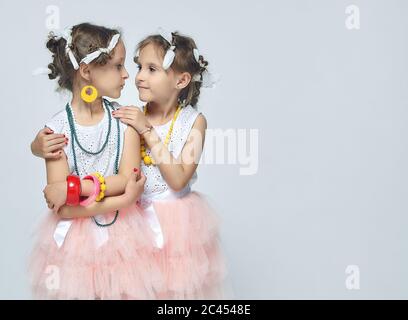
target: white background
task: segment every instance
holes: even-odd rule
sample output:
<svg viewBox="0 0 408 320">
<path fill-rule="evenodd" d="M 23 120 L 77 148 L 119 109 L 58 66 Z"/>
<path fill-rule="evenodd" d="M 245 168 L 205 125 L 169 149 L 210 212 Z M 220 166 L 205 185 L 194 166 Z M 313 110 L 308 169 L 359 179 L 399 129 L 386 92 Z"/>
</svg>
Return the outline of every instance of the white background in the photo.
<svg viewBox="0 0 408 320">
<path fill-rule="evenodd" d="M 259 166 L 256 175 L 245 176 L 239 175 L 240 164 L 202 165 L 198 171 L 199 180 L 193 187 L 211 197 L 222 219 L 222 241 L 236 297 L 244 299 L 318 299 L 407 298 L 408 286 L 407 186 L 408 54 L 408 6 L 406 1 L 305 1 L 105 1 L 0 1 L 1 125 L 1 182 L 2 216 L 0 226 L 0 299 L 30 299 L 26 268 L 27 259 L 32 243 L 32 229 L 45 212 L 42 190 L 45 185 L 45 165 L 30 154 L 29 144 L 46 120 L 63 107 L 67 98 L 54 92 L 56 85 L 45 76 L 31 77 L 32 70 L 50 63 L 50 53 L 45 49 L 47 5 L 59 6 L 61 28 L 86 21 L 122 29 L 128 52 L 127 66 L 130 76 L 119 103 L 138 104 L 134 78 L 137 69 L 131 59 L 137 42 L 160 26 L 192 36 L 214 72 L 221 74 L 221 82 L 216 89 L 203 91 L 199 106 L 212 129 L 259 129 Z M 360 272 L 360 290 L 347 290 L 345 282 L 347 265 L 358 265 Z M 345 25 L 347 5 L 359 6 L 361 29 L 349 31 Z"/>
</svg>

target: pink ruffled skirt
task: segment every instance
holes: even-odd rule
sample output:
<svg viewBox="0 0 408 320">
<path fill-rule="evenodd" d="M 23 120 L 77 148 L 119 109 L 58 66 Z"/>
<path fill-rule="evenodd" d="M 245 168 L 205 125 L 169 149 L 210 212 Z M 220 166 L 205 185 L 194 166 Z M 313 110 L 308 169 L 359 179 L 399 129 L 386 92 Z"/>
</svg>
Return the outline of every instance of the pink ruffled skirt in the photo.
<svg viewBox="0 0 408 320">
<path fill-rule="evenodd" d="M 160 224 L 164 240 L 164 244 L 161 249 L 157 248 L 153 254 L 153 265 L 158 265 L 160 269 L 162 284 L 156 291 L 156 299 L 221 299 L 226 298 L 225 284 L 224 280 L 227 274 L 225 260 L 221 252 L 219 234 L 219 219 L 203 194 L 194 191 L 179 199 L 154 201 L 153 206 Z"/>
<path fill-rule="evenodd" d="M 163 234 L 164 244 L 162 248 L 155 247 L 153 233 L 145 219 L 143 210 L 137 205 L 121 211 L 116 223 L 106 228 L 109 238 L 103 245 L 97 246 L 95 239 L 95 228 L 99 228 L 91 218 L 74 219 L 62 246 L 58 247 L 53 237 L 57 225 L 60 220 L 56 215 L 49 213 L 42 222 L 38 231 L 38 237 L 31 256 L 30 272 L 33 295 L 37 299 L 218 299 L 229 298 L 226 294 L 225 279 L 227 274 L 225 261 L 220 248 L 219 229 L 219 219 L 203 195 L 197 192 L 190 192 L 181 199 L 153 201 L 153 205 Z M 114 214 L 106 215 L 106 221 L 111 221 Z"/>
<path fill-rule="evenodd" d="M 95 238 L 95 228 L 99 228 L 91 218 L 84 218 L 74 219 L 62 246 L 59 248 L 53 238 L 54 231 L 60 219 L 55 214 L 49 213 L 42 222 L 37 233 L 38 237 L 31 256 L 29 267 L 33 295 L 35 299 L 156 299 L 156 291 L 163 287 L 164 280 L 160 268 L 152 257 L 154 255 L 150 230 L 143 219 L 141 209 L 135 205 L 129 208 L 121 210 L 118 219 L 113 225 L 106 228 L 108 236 L 106 241 L 101 245 L 97 245 Z M 107 221 L 112 221 L 114 213 L 105 215 Z"/>
</svg>

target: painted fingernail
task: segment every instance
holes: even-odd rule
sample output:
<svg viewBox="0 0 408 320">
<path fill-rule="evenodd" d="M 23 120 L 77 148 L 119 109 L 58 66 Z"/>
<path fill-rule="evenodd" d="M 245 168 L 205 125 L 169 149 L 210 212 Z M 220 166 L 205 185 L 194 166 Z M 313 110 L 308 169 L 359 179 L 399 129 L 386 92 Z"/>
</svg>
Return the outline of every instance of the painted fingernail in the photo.
<svg viewBox="0 0 408 320">
<path fill-rule="evenodd" d="M 138 169 L 136 168 L 133 169 L 134 172 L 138 172 Z"/>
</svg>

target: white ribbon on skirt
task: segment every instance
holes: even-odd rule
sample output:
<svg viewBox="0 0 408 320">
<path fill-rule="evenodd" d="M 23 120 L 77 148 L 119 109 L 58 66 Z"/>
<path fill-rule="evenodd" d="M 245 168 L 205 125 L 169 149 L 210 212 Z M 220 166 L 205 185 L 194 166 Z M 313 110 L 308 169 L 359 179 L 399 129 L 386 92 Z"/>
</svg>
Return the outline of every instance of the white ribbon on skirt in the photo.
<svg viewBox="0 0 408 320">
<path fill-rule="evenodd" d="M 155 246 L 158 248 L 163 248 L 164 242 L 163 233 L 156 213 L 153 204 L 154 201 L 162 201 L 180 199 L 192 191 L 188 184 L 184 189 L 178 192 L 168 189 L 166 191 L 156 194 L 142 195 L 140 200 L 143 210 L 143 214 L 147 221 L 154 235 Z M 74 220 L 75 219 L 63 219 L 58 222 L 53 236 L 58 248 L 61 248 L 64 242 L 68 232 Z M 96 245 L 98 248 L 104 244 L 109 238 L 107 227 L 99 227 L 94 223 L 93 231 L 95 239 Z M 94 218 L 101 224 L 106 224 L 105 216 L 101 215 L 98 215 Z"/>
<path fill-rule="evenodd" d="M 58 222 L 53 237 L 58 247 L 61 248 L 64 242 L 68 232 L 74 220 L 75 219 L 63 219 Z M 100 227 L 95 224 L 97 223 L 92 223 L 93 227 L 93 232 L 95 240 L 96 246 L 98 248 L 108 241 L 109 237 L 108 231 L 106 227 Z M 94 217 L 98 223 L 102 224 L 106 224 L 106 218 L 102 215 L 98 215 Z"/>
<path fill-rule="evenodd" d="M 191 192 L 191 188 L 188 184 L 182 191 L 176 192 L 170 189 L 160 193 L 155 194 L 143 195 L 141 197 L 141 205 L 143 209 L 143 215 L 146 219 L 154 235 L 155 246 L 161 249 L 164 245 L 164 239 L 163 234 L 160 223 L 154 208 L 153 202 L 158 201 L 162 201 L 179 199 Z"/>
</svg>

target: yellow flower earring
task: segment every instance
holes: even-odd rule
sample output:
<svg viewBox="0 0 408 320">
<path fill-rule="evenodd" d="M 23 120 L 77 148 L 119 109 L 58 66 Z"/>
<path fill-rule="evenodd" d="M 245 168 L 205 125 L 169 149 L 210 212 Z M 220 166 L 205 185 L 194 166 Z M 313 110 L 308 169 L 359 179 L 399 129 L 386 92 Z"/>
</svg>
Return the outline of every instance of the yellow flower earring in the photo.
<svg viewBox="0 0 408 320">
<path fill-rule="evenodd" d="M 81 91 L 81 97 L 85 102 L 90 103 L 96 100 L 98 93 L 97 89 L 94 86 L 90 85 L 86 85 L 88 86 L 84 86 Z"/>
</svg>

